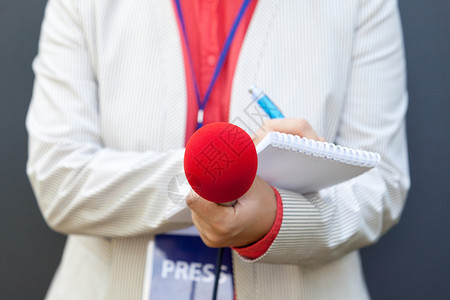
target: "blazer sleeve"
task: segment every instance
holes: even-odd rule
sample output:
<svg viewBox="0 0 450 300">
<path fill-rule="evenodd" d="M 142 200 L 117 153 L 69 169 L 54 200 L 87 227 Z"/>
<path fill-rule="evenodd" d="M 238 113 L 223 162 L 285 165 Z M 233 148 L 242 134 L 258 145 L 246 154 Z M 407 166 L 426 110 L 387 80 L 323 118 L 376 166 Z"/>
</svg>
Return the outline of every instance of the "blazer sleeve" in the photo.
<svg viewBox="0 0 450 300">
<path fill-rule="evenodd" d="M 168 198 L 167 185 L 174 176 L 183 172 L 183 160 L 184 150 L 180 149 L 162 153 L 156 152 L 119 151 L 106 147 L 102 143 L 98 98 L 97 83 L 87 47 L 75 1 L 67 0 L 50 0 L 47 7 L 41 33 L 38 55 L 33 64 L 35 79 L 33 94 L 26 121 L 29 138 L 29 156 L 27 166 L 27 172 L 41 211 L 46 221 L 52 229 L 65 234 L 81 234 L 114 237 L 122 237 L 150 233 L 156 233 L 174 228 L 175 224 L 167 224 L 163 221 L 164 213 L 176 204 Z"/>
<path fill-rule="evenodd" d="M 378 152 L 382 159 L 377 167 L 362 175 L 346 182 L 323 190 L 317 193 L 303 195 L 279 189 L 283 203 L 283 219 L 280 232 L 266 253 L 254 261 L 269 263 L 300 264 L 320 264 L 340 257 L 350 252 L 375 242 L 390 228 L 399 221 L 410 184 L 404 121 L 407 105 L 404 53 L 400 19 L 396 1 L 365 0 L 360 3 L 355 31 L 351 70 L 345 103 L 336 140 L 337 144 Z"/>
</svg>

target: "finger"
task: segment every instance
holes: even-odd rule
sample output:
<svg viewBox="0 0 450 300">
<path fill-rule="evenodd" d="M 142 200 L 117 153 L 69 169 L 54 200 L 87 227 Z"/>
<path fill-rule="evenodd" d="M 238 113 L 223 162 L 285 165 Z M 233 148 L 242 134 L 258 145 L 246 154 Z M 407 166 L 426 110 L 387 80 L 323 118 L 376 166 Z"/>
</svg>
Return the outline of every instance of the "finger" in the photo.
<svg viewBox="0 0 450 300">
<path fill-rule="evenodd" d="M 192 190 L 191 192 L 185 200 L 187 205 L 191 210 L 193 212 L 200 218 L 206 221 L 211 221 L 215 220 L 216 222 L 219 218 L 222 218 L 230 214 L 230 209 L 234 211 L 233 207 L 222 206 L 215 203 L 207 200 L 203 198 L 196 193 Z"/>
<path fill-rule="evenodd" d="M 209 213 L 206 220 L 203 216 L 199 216 L 195 211 L 191 210 L 192 221 L 196 227 L 203 242 L 209 247 L 215 248 L 222 247 L 226 247 L 234 245 L 232 241 L 233 241 L 234 232 L 232 224 L 233 224 L 233 220 L 225 219 Z M 217 221 L 213 219 L 217 217 Z"/>
<path fill-rule="evenodd" d="M 296 135 L 310 139 L 322 141 L 326 141 L 323 138 L 319 137 L 312 127 L 306 119 L 285 118 L 283 119 L 272 119 L 268 120 L 258 129 L 253 138 L 254 144 L 257 145 L 269 132 L 276 131 Z"/>
<path fill-rule="evenodd" d="M 287 133 L 301 136 L 310 139 L 319 140 L 319 137 L 308 121 L 304 119 L 285 118 L 287 119 L 274 119 L 268 120 L 265 124 L 271 131 L 275 131 Z"/>
<path fill-rule="evenodd" d="M 258 145 L 261 141 L 269 132 L 274 131 L 270 127 L 265 125 L 265 123 L 260 127 L 259 127 L 255 134 L 252 138 L 255 145 Z"/>
<path fill-rule="evenodd" d="M 196 227 L 199 234 L 199 235 L 204 243 L 209 247 L 214 247 L 214 245 L 210 239 L 209 236 L 210 236 L 209 232 L 212 230 L 210 224 L 206 222 L 201 218 L 193 211 L 191 211 L 191 215 L 194 226 Z"/>
</svg>

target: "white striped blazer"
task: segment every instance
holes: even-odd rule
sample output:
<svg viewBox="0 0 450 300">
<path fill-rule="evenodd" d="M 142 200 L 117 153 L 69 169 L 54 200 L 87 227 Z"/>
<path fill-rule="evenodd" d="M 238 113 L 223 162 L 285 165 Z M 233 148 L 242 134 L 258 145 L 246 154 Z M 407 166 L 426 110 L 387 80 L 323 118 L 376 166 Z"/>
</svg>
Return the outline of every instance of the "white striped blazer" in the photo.
<svg viewBox="0 0 450 300">
<path fill-rule="evenodd" d="M 156 234 L 189 225 L 169 223 L 162 218 L 175 204 L 167 194 L 170 180 L 182 172 L 186 115 L 186 90 L 181 42 L 171 0 L 50 0 L 45 13 L 38 53 L 33 65 L 36 76 L 32 100 L 27 118 L 29 137 L 29 156 L 27 172 L 44 218 L 52 229 L 69 235 L 62 260 L 47 295 L 47 299 L 141 299 L 146 247 Z M 259 0 L 242 47 L 232 87 L 230 120 L 252 133 L 264 119 L 253 110 L 247 90 L 253 84 L 260 86 L 275 100 L 287 116 L 307 119 L 319 134 L 327 140 L 346 146 L 379 152 L 383 161 L 378 167 L 354 179 L 313 194 L 302 195 L 279 189 L 283 200 L 283 220 L 280 232 L 268 251 L 252 262 L 234 254 L 235 283 L 237 299 L 368 299 L 357 249 L 375 242 L 399 220 L 409 186 L 408 167 L 404 120 L 407 103 L 403 43 L 397 3 L 393 0 Z"/>
</svg>

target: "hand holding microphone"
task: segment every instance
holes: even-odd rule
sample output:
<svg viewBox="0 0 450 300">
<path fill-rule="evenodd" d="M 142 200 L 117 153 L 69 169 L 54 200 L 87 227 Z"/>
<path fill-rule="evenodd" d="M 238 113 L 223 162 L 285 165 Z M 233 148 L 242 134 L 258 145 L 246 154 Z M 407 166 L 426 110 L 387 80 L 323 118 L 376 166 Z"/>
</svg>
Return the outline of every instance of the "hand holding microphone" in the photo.
<svg viewBox="0 0 450 300">
<path fill-rule="evenodd" d="M 272 188 L 264 181 L 256 176 L 257 158 L 255 147 L 251 137 L 239 127 L 228 123 L 212 123 L 201 128 L 190 139 L 186 147 L 184 164 L 186 176 L 191 186 L 196 193 L 191 195 L 186 201 L 192 212 L 193 221 L 206 245 L 211 247 L 244 246 L 252 243 L 263 237 L 270 229 L 273 224 L 276 213 L 276 200 Z M 222 204 L 238 199 L 233 207 L 218 205 L 216 203 Z"/>
</svg>

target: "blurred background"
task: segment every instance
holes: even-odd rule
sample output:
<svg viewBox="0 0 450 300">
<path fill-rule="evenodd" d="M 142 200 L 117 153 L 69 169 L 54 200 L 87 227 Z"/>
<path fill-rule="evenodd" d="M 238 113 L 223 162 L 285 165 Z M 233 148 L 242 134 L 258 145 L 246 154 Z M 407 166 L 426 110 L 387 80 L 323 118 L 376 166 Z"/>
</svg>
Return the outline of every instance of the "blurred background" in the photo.
<svg viewBox="0 0 450 300">
<path fill-rule="evenodd" d="M 363 249 L 362 254 L 366 280 L 373 299 L 450 299 L 450 162 L 450 0 L 399 0 L 404 32 L 408 71 L 408 83 L 410 98 L 407 123 L 412 186 L 401 222 L 384 236 L 376 245 Z M 39 299 L 43 298 L 61 257 L 65 237 L 50 230 L 42 219 L 25 173 L 27 154 L 27 135 L 24 122 L 32 92 L 33 74 L 30 66 L 37 51 L 38 39 L 46 1 L 0 0 L 0 127 L 1 131 L 0 170 L 0 299 Z"/>
</svg>

